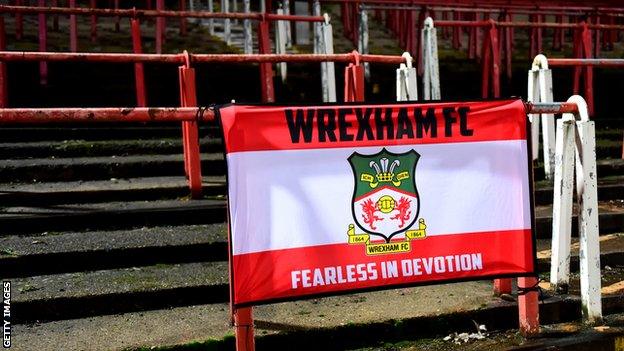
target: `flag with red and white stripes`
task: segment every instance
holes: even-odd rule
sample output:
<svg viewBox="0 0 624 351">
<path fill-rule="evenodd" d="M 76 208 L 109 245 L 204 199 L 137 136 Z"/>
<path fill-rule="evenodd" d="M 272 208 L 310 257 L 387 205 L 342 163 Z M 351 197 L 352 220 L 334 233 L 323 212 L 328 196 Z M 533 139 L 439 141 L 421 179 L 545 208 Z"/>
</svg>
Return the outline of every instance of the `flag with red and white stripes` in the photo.
<svg viewBox="0 0 624 351">
<path fill-rule="evenodd" d="M 226 148 L 228 187 L 231 286 L 234 305 L 244 305 L 350 291 L 379 289 L 428 283 L 532 274 L 535 269 L 535 249 L 533 244 L 530 159 L 528 155 L 527 120 L 522 100 L 499 100 L 483 102 L 405 103 L 374 105 L 264 106 L 227 106 L 219 110 Z"/>
</svg>

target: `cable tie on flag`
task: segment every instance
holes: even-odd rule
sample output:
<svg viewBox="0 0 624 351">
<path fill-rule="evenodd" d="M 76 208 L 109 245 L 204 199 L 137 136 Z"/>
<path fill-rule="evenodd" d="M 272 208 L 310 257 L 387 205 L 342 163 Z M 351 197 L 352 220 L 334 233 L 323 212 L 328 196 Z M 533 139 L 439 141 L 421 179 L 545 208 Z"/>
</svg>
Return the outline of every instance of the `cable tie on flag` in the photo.
<svg viewBox="0 0 624 351">
<path fill-rule="evenodd" d="M 527 294 L 531 292 L 538 292 L 539 294 L 539 301 L 543 303 L 544 301 L 544 295 L 545 295 L 543 290 L 539 284 L 541 282 L 546 280 L 542 279 L 538 279 L 535 284 L 529 287 L 523 287 L 525 288 L 518 287 L 517 289 L 518 293 L 517 291 L 518 296 L 526 295 Z"/>
<path fill-rule="evenodd" d="M 197 123 L 204 122 L 204 115 L 205 111 L 210 109 L 214 107 L 214 105 L 209 105 L 211 106 L 202 106 L 198 107 L 195 118 Z"/>
</svg>

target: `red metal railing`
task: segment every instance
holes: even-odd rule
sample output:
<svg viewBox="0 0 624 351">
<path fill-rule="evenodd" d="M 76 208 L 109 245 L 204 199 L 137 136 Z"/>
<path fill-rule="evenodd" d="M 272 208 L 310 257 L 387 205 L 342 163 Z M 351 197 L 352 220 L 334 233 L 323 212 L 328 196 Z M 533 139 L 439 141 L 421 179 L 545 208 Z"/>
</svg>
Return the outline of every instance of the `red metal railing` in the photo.
<svg viewBox="0 0 624 351">
<path fill-rule="evenodd" d="M 78 51 L 77 26 L 76 15 L 91 16 L 91 34 L 92 42 L 96 40 L 97 27 L 96 22 L 97 16 L 115 17 L 117 28 L 120 16 L 130 18 L 131 24 L 132 44 L 134 53 L 138 54 L 142 53 L 140 23 L 141 18 L 156 18 L 155 45 L 155 53 L 162 53 L 162 47 L 165 36 L 165 18 L 181 18 L 181 33 L 186 32 L 185 21 L 188 18 L 217 19 L 243 19 L 259 21 L 258 25 L 259 49 L 260 54 L 270 54 L 269 21 L 324 22 L 325 18 L 321 16 L 284 15 L 265 13 L 216 13 L 204 11 L 170 11 L 164 10 L 164 4 L 162 0 L 157 1 L 158 10 L 124 9 L 100 9 L 91 4 L 92 8 L 75 8 L 75 0 L 70 0 L 69 8 L 57 7 L 45 7 L 45 1 L 40 0 L 39 6 L 12 6 L 0 5 L 0 14 L 16 14 L 16 36 L 20 38 L 23 29 L 22 18 L 24 14 L 38 14 L 39 38 L 39 52 L 47 52 L 47 34 L 46 15 L 70 15 L 70 50 L 74 52 Z M 40 80 L 43 85 L 47 82 L 47 61 L 40 61 Z M 136 75 L 137 85 L 142 85 L 142 65 L 136 64 Z M 266 81 L 272 74 L 272 68 L 265 64 L 261 68 Z M 146 106 L 146 95 L 137 98 L 139 106 Z M 4 22 L 0 22 L 0 35 L 4 40 L 5 34 Z M 1 46 L 0 50 L 5 50 L 6 46 Z"/>
<path fill-rule="evenodd" d="M 0 124 L 33 124 L 46 123 L 119 122 L 170 122 L 193 121 L 201 123 L 214 121 L 215 115 L 213 108 L 195 107 L 108 107 L 106 108 L 0 108 Z M 557 103 L 539 103 L 525 102 L 526 114 L 547 114 L 578 113 L 578 106 L 574 103 L 569 102 Z"/>
<path fill-rule="evenodd" d="M 98 109 L 18 109 L 4 110 L 3 121 L 38 123 L 57 121 L 162 121 L 171 120 L 182 121 L 185 172 L 189 180 L 189 185 L 193 199 L 201 196 L 201 168 L 200 164 L 197 123 L 213 117 L 211 110 L 197 109 L 195 70 L 190 66 L 194 63 L 257 63 L 268 65 L 277 62 L 337 62 L 350 63 L 345 70 L 345 101 L 364 101 L 364 71 L 361 62 L 392 64 L 406 63 L 404 56 L 361 55 L 354 51 L 348 54 L 318 55 L 311 54 L 295 55 L 280 55 L 274 54 L 262 55 L 194 54 L 185 52 L 178 54 L 138 54 L 116 53 L 65 53 L 43 52 L 13 52 L 1 51 L 0 59 L 0 107 L 6 107 L 8 86 L 6 71 L 6 62 L 34 61 L 65 62 L 98 62 L 143 64 L 158 62 L 178 65 L 181 109 L 118 108 Z M 274 102 L 272 75 L 264 76 L 261 69 L 262 102 Z M 137 85 L 137 98 L 140 98 L 142 86 Z"/>
</svg>

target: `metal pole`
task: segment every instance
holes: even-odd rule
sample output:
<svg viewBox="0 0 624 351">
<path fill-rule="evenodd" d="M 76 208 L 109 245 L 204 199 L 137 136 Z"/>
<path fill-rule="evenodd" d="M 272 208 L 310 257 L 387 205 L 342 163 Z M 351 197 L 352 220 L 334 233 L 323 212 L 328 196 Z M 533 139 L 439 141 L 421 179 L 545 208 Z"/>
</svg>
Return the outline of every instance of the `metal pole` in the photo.
<svg viewBox="0 0 624 351">
<path fill-rule="evenodd" d="M 254 333 L 253 316 L 252 307 L 247 307 L 243 308 L 238 308 L 233 310 L 234 318 L 235 333 L 236 345 L 236 351 L 254 351 L 255 349 Z"/>
<path fill-rule="evenodd" d="M 0 60 L 0 108 L 6 108 L 8 105 L 8 89 L 7 72 L 6 63 Z M 0 16 L 0 50 L 6 50 L 6 33 L 5 29 L 4 16 Z"/>
<path fill-rule="evenodd" d="M 366 9 L 360 9 L 360 17 L 359 15 L 360 20 L 359 25 L 358 52 L 365 54 L 369 54 L 368 46 L 369 42 L 368 21 L 368 14 Z M 364 63 L 365 77 L 367 80 L 370 79 L 370 68 L 367 63 Z"/>
<path fill-rule="evenodd" d="M 250 19 L 243 19 L 244 45 L 244 50 L 245 54 L 249 54 L 253 53 L 253 43 L 251 23 Z M 250 8 L 250 0 L 243 0 L 244 13 L 250 13 L 251 9 Z"/>
<path fill-rule="evenodd" d="M 202 185 L 201 166 L 199 144 L 198 127 L 197 121 L 183 121 L 182 124 L 184 157 L 185 163 L 185 170 L 187 175 L 192 198 L 197 199 L 201 197 L 202 189 Z M 197 104 L 195 78 L 195 73 L 194 69 L 190 67 L 190 59 L 187 59 L 184 65 L 179 67 L 180 100 L 182 107 L 195 107 Z"/>
<path fill-rule="evenodd" d="M 260 68 L 261 94 L 263 102 L 274 102 L 275 100 L 273 84 L 273 69 L 271 63 L 261 63 Z M 266 54 L 270 52 L 269 22 L 264 20 L 259 22 L 258 37 L 260 54 Z"/>
<path fill-rule="evenodd" d="M 77 24 L 77 20 L 76 15 L 72 14 L 69 19 L 70 23 L 70 51 L 75 52 L 79 51 L 78 50 L 78 45 Z M 69 7 L 71 8 L 75 8 L 76 6 L 76 0 L 69 0 Z"/>
<path fill-rule="evenodd" d="M 227 45 L 231 45 L 231 23 L 229 18 L 225 18 L 223 22 L 224 40 L 225 41 Z M 224 13 L 229 13 L 229 0 L 221 0 L 221 12 Z"/>
<path fill-rule="evenodd" d="M 162 17 L 157 17 L 156 22 L 156 28 L 155 49 L 157 54 L 161 54 L 162 52 L 164 38 L 165 34 L 164 35 L 165 29 L 165 19 Z M 164 0 L 156 0 L 156 6 L 158 11 L 164 10 Z"/>
<path fill-rule="evenodd" d="M 39 42 L 39 51 L 43 52 L 47 51 L 47 26 L 46 15 L 41 12 L 38 16 Z M 47 85 L 48 69 L 47 62 L 43 61 L 39 62 L 40 78 L 40 85 Z M 38 0 L 38 6 L 45 6 L 45 0 Z"/>
<path fill-rule="evenodd" d="M 111 108 L 6 108 L 0 109 L 0 124 L 25 124 L 83 122 L 91 123 L 98 122 L 167 122 L 190 121 L 206 122 L 214 120 L 214 111 L 210 109 L 191 107 L 176 108 L 166 107 L 115 107 Z"/>
<path fill-rule="evenodd" d="M 214 35 L 215 34 L 214 29 L 214 21 L 211 17 L 208 21 L 209 34 L 212 35 Z M 208 10 L 210 13 L 214 13 L 214 5 L 213 0 L 208 0 Z M 248 1 L 250 0 L 245 0 Z"/>
<path fill-rule="evenodd" d="M 286 38 L 286 47 L 291 49 L 292 45 L 292 25 L 291 21 L 287 21 L 283 24 L 285 24 Z M 289 15 L 290 15 L 290 1 L 288 0 L 283 0 L 283 4 L 284 14 Z"/>
<path fill-rule="evenodd" d="M 91 14 L 91 40 L 94 44 L 97 40 L 97 17 L 94 13 L 92 16 Z M 97 8 L 97 5 L 96 0 L 91 0 L 90 3 L 90 7 L 93 8 Z"/>
<path fill-rule="evenodd" d="M 137 106 L 143 107 L 147 105 L 145 87 L 144 74 L 144 70 L 143 63 L 138 62 L 134 64 L 135 74 L 135 86 L 136 92 Z M 133 51 L 137 54 L 141 54 L 142 52 L 140 25 L 139 19 L 131 19 L 132 38 L 133 46 Z"/>
</svg>

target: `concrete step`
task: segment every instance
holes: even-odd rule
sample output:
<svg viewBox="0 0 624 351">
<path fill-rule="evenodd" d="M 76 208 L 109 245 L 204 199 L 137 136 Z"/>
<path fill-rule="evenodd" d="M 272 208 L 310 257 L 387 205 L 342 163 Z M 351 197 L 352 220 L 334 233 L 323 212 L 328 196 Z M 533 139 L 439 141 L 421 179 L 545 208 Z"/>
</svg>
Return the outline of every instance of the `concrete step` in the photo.
<svg viewBox="0 0 624 351">
<path fill-rule="evenodd" d="M 21 126 L 13 127 L 9 125 L 3 126 L 0 130 L 0 140 L 4 143 L 15 143 L 45 141 L 83 140 L 92 141 L 129 140 L 134 140 L 138 139 L 142 140 L 168 138 L 182 138 L 181 123 L 152 123 L 148 124 L 130 123 L 116 123 L 101 125 L 93 124 L 86 126 L 83 124 L 57 124 L 48 125 L 39 125 L 35 127 L 25 126 Z M 218 137 L 221 133 L 217 126 L 204 124 L 199 127 L 200 136 Z"/>
<path fill-rule="evenodd" d="M 226 213 L 225 200 L 213 198 L 198 200 L 168 200 L 67 204 L 36 207 L 12 207 L 3 209 L 0 213 L 0 236 L 17 234 L 68 231 L 99 230 L 106 229 L 139 228 L 145 226 L 222 223 L 225 219 Z"/>
<path fill-rule="evenodd" d="M 127 178 L 153 176 L 184 176 L 183 155 L 135 155 L 119 157 L 113 156 L 85 157 L 50 159 L 45 158 L 17 160 L 6 160 L 0 163 L 0 182 L 49 182 L 87 180 L 98 180 L 114 178 Z M 225 166 L 222 153 L 201 154 L 203 175 L 225 175 Z"/>
<path fill-rule="evenodd" d="M 146 139 L 124 140 L 94 141 L 76 140 L 52 141 L 26 142 L 0 143 L 0 159 L 54 158 L 83 157 L 112 156 L 141 155 L 178 154 L 183 152 L 181 137 L 173 139 Z M 220 139 L 212 137 L 205 137 L 200 140 L 200 151 L 206 153 L 223 151 L 223 145 Z"/>
<path fill-rule="evenodd" d="M 197 304 L 227 302 L 229 298 L 228 287 L 228 271 L 226 261 L 213 261 L 156 265 L 88 271 L 82 266 L 83 262 L 77 261 L 74 272 L 11 278 L 13 288 L 17 293 L 12 300 L 19 322 L 30 322 L 36 320 L 52 320 L 74 318 L 87 316 Z M 57 257 L 74 255 L 88 245 L 98 247 L 95 251 L 104 251 L 107 246 L 112 248 L 113 253 L 111 257 L 100 255 L 105 260 L 113 260 L 119 247 L 128 246 L 128 255 L 132 254 L 132 247 L 146 241 L 146 233 L 134 232 L 124 238 L 129 244 L 105 244 L 88 236 L 84 239 L 88 244 L 75 243 L 72 248 L 61 239 L 78 239 L 77 235 L 68 234 L 50 242 L 57 247 L 56 253 L 51 253 L 36 263 L 43 265 Z M 624 269 L 620 268 L 624 263 L 624 234 L 607 236 L 601 239 L 601 264 L 605 272 L 602 276 L 603 284 L 611 285 L 624 279 Z M 213 226 L 209 228 L 203 227 L 189 228 L 184 232 L 195 236 L 189 240 L 211 243 L 210 249 L 216 251 L 224 238 L 223 227 Z M 143 251 L 153 250 L 155 256 L 158 252 L 157 246 L 163 247 L 172 242 L 179 243 L 184 240 L 173 238 L 171 229 L 147 234 L 159 244 Z M 550 243 L 543 239 L 538 245 L 538 270 L 547 275 L 549 271 Z M 578 241 L 573 243 L 571 272 L 578 272 Z M 197 229 L 204 230 L 207 238 L 197 237 Z M 105 237 L 119 237 L 120 233 L 107 233 Z M 226 251 L 222 244 L 220 258 L 225 258 Z M 21 257 L 37 255 L 23 253 Z M 22 253 L 31 248 L 21 247 Z M 166 254 L 161 262 L 166 262 L 168 258 Z M 19 246 L 13 238 L 14 247 Z M 18 252 L 14 257 L 20 257 Z"/>
<path fill-rule="evenodd" d="M 598 199 L 601 201 L 624 199 L 624 176 L 612 176 L 608 177 L 600 178 L 598 182 Z M 535 183 L 534 200 L 536 205 L 548 205 L 553 203 L 553 193 L 552 182 L 550 181 L 543 180 Z"/>
<path fill-rule="evenodd" d="M 466 282 L 354 294 L 254 307 L 255 337 L 257 350 L 295 349 L 300 350 L 343 350 L 374 345 L 384 342 L 438 338 L 457 332 L 475 332 L 475 323 L 485 325 L 490 333 L 518 329 L 517 304 L 492 297 L 490 282 Z M 37 345 L 37 350 L 83 349 L 85 340 L 89 340 L 89 350 L 142 350 L 146 349 L 179 350 L 184 349 L 234 350 L 233 329 L 230 325 L 229 308 L 225 303 L 211 304 L 55 321 L 13 325 L 13 333 L 20 336 L 19 341 L 14 343 L 15 350 L 27 350 L 30 345 Z M 540 304 L 540 317 L 542 325 L 577 321 L 581 316 L 581 305 L 578 296 L 546 297 Z M 608 322 L 622 312 L 621 295 L 611 295 L 602 298 L 604 313 Z"/>
<path fill-rule="evenodd" d="M 128 230 L 73 232 L 48 232 L 44 234 L 25 236 L 10 236 L 0 238 L 0 275 L 4 278 L 25 277 L 39 275 L 98 270 L 150 265 L 218 261 L 227 261 L 227 226 L 223 223 L 217 224 L 146 227 Z"/>
<path fill-rule="evenodd" d="M 0 202 L 5 206 L 36 206 L 56 204 L 79 203 L 87 203 L 150 200 L 177 199 L 187 197 L 189 193 L 188 180 L 184 176 L 170 177 L 152 177 L 82 181 L 53 182 L 49 183 L 0 183 Z M 226 191 L 225 176 L 204 176 L 202 184 L 202 193 L 206 196 L 224 195 Z"/>
<path fill-rule="evenodd" d="M 48 275 L 12 279 L 13 294 L 11 303 L 12 309 L 13 323 L 31 322 L 41 320 L 69 319 L 78 317 L 181 306 L 205 303 L 225 302 L 228 298 L 228 271 L 226 261 L 167 265 L 161 264 L 150 266 Z"/>
</svg>

